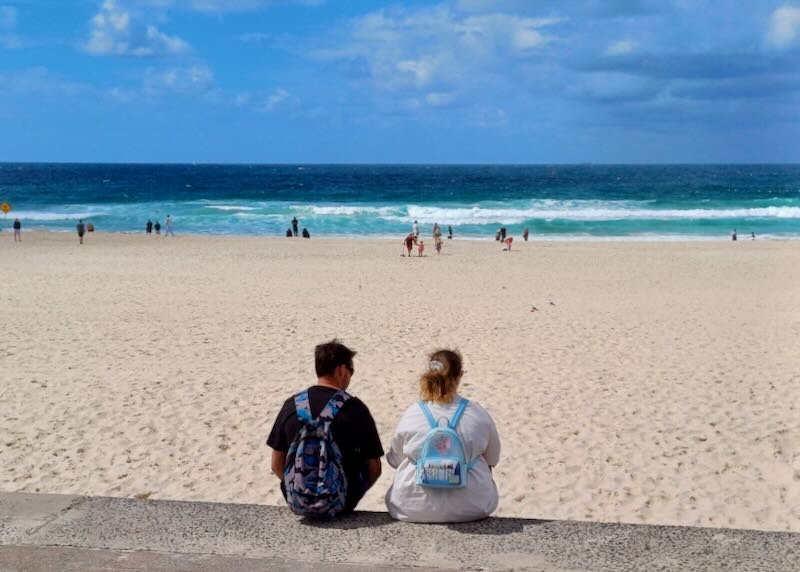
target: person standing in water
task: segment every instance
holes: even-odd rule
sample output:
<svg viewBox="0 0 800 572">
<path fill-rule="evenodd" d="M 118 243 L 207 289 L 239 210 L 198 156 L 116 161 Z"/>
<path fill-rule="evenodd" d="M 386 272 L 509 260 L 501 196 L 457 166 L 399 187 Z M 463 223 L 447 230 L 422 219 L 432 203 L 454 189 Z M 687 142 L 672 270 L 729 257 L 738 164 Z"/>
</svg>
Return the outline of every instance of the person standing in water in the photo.
<svg viewBox="0 0 800 572">
<path fill-rule="evenodd" d="M 293 236 L 296 237 L 298 236 L 299 220 L 295 217 L 294 216 L 291 222 L 292 226 Z"/>
<path fill-rule="evenodd" d="M 412 226 L 412 233 L 416 240 L 419 236 L 420 232 L 419 226 L 417 220 L 415 220 Z"/>
<path fill-rule="evenodd" d="M 452 239 L 453 237 L 453 233 L 452 226 L 450 225 L 448 225 L 448 239 Z"/>
</svg>

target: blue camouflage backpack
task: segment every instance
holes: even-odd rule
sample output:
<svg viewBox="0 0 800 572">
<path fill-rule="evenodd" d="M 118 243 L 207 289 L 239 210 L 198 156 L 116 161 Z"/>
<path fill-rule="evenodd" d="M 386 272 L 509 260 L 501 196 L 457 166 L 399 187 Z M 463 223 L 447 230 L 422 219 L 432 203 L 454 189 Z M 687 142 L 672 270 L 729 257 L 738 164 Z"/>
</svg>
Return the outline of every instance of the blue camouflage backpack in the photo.
<svg viewBox="0 0 800 572">
<path fill-rule="evenodd" d="M 307 389 L 294 398 L 298 419 L 301 426 L 287 452 L 287 463 L 284 473 L 284 484 L 288 505 L 295 514 L 315 518 L 327 518 L 335 516 L 343 511 L 345 507 L 347 491 L 347 483 L 342 463 L 342 458 L 339 448 L 333 440 L 331 432 L 331 423 L 343 405 L 352 397 L 341 389 L 333 395 L 316 420 L 312 418 Z"/>
<path fill-rule="evenodd" d="M 467 462 L 465 449 L 461 438 L 455 430 L 469 401 L 462 398 L 451 420 L 443 427 L 439 425 L 442 420 L 447 421 L 444 417 L 437 421 L 424 401 L 420 401 L 419 404 L 431 427 L 424 440 L 420 456 L 416 463 L 416 484 L 425 487 L 449 489 L 466 487 L 468 471 L 474 466 L 474 461 Z"/>
</svg>

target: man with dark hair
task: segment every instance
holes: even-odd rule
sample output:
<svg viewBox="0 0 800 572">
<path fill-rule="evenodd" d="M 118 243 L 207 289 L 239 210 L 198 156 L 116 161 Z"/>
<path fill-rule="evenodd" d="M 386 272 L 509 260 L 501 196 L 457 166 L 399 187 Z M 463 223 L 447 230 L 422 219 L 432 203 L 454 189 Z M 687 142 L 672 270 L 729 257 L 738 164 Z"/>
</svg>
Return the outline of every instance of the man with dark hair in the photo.
<svg viewBox="0 0 800 572">
<path fill-rule="evenodd" d="M 320 344 L 315 348 L 315 369 L 318 380 L 316 384 L 286 400 L 276 419 L 266 443 L 273 449 L 271 464 L 273 473 L 280 479 L 282 494 L 287 495 L 284 480 L 285 471 L 295 460 L 286 456 L 301 427 L 301 422 L 296 403 L 303 403 L 305 393 L 312 419 L 317 419 L 335 396 L 345 393 L 346 398 L 330 424 L 331 437 L 341 451 L 341 463 L 347 484 L 344 512 L 351 512 L 367 491 L 377 480 L 381 473 L 381 458 L 384 454 L 375 423 L 366 405 L 357 398 L 346 393 L 354 372 L 353 358 L 357 354 L 335 339 L 329 342 Z"/>
</svg>

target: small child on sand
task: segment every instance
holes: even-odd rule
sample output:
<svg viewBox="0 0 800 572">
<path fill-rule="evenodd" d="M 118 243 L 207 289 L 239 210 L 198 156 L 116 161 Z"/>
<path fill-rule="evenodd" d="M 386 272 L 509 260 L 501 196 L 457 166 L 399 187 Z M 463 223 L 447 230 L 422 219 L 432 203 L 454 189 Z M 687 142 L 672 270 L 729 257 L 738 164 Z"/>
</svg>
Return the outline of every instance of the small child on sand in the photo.
<svg viewBox="0 0 800 572">
<path fill-rule="evenodd" d="M 422 257 L 424 252 L 424 241 L 420 240 L 418 244 L 418 256 Z"/>
</svg>

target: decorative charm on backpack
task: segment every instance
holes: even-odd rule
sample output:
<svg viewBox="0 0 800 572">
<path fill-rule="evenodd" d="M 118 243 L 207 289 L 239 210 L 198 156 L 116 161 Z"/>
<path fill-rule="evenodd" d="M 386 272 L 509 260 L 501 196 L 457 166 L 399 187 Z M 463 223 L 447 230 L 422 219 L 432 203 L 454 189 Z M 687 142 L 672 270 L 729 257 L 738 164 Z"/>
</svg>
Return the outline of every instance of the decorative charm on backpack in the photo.
<svg viewBox="0 0 800 572">
<path fill-rule="evenodd" d="M 452 419 L 444 428 L 436 421 L 427 405 L 423 400 L 419 404 L 431 427 L 424 440 L 420 456 L 416 463 L 416 484 L 424 487 L 445 488 L 461 488 L 467 485 L 467 474 L 475 462 L 467 462 L 465 448 L 459 435 L 455 430 L 469 401 L 462 398 Z"/>
<path fill-rule="evenodd" d="M 335 416 L 351 396 L 345 392 L 340 390 L 333 395 L 316 420 L 312 418 L 307 390 L 295 396 L 295 406 L 301 427 L 287 452 L 287 462 L 284 474 L 284 483 L 288 505 L 295 514 L 315 518 L 330 518 L 342 512 L 345 507 L 347 492 L 347 483 L 342 463 L 341 452 L 331 436 L 331 424 Z"/>
</svg>

